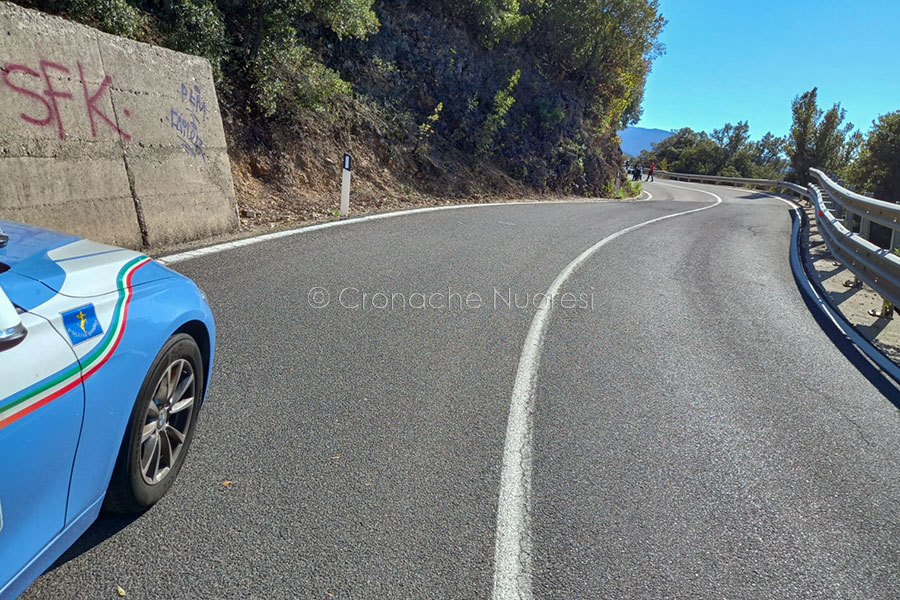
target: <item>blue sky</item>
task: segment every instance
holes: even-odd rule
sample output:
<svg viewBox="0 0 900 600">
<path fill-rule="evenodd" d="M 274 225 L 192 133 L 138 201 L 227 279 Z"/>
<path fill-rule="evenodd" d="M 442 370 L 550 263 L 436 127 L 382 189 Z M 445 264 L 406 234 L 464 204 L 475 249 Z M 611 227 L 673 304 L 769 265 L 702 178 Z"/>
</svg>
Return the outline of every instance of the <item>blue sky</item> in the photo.
<svg viewBox="0 0 900 600">
<path fill-rule="evenodd" d="M 660 38 L 667 48 L 666 54 L 656 60 L 647 83 L 643 105 L 644 111 L 639 126 L 670 130 L 685 127 L 709 131 L 728 122 L 749 121 L 751 138 L 757 139 L 770 130 L 777 135 L 787 135 L 791 124 L 791 101 L 797 95 L 818 85 L 820 107 L 840 102 L 847 111 L 847 119 L 866 132 L 877 115 L 900 110 L 900 1 L 874 0 L 863 2 L 848 0 L 660 0 L 660 10 L 668 22 Z"/>
</svg>

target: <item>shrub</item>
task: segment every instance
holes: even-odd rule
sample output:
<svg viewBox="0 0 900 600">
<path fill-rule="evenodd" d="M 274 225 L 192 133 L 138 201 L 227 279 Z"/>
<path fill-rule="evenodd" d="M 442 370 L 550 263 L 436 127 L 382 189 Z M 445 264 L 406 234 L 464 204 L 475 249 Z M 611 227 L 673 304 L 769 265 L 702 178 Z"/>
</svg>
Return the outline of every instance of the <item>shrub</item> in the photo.
<svg viewBox="0 0 900 600">
<path fill-rule="evenodd" d="M 517 69 L 511 76 L 506 87 L 498 91 L 494 99 L 491 112 L 487 117 L 481 128 L 476 145 L 476 149 L 479 154 L 485 155 L 493 152 L 496 135 L 506 124 L 506 117 L 510 109 L 516 101 L 513 92 L 521 76 L 521 70 Z"/>
<path fill-rule="evenodd" d="M 742 176 L 740 172 L 732 165 L 728 165 L 719 172 L 718 176 L 729 177 L 733 177 L 737 178 Z"/>
<path fill-rule="evenodd" d="M 440 118 L 443 107 L 443 102 L 439 102 L 436 106 L 433 113 L 422 123 L 418 126 L 418 138 L 416 142 L 416 150 L 428 142 L 428 141 L 434 133 L 436 125 Z"/>
<path fill-rule="evenodd" d="M 563 109 L 548 99 L 544 98 L 538 102 L 538 108 L 540 116 L 541 126 L 545 129 L 553 129 L 565 119 L 565 113 Z"/>
<path fill-rule="evenodd" d="M 640 196 L 642 192 L 642 186 L 641 182 L 626 179 L 622 184 L 619 190 L 618 199 L 633 198 Z"/>
<path fill-rule="evenodd" d="M 140 11 L 125 0 L 75 0 L 71 2 L 54 2 L 69 18 L 85 23 L 112 34 L 132 38 L 139 39 L 141 30 L 146 26 L 146 17 Z"/>
<path fill-rule="evenodd" d="M 336 96 L 349 93 L 351 89 L 349 84 L 341 79 L 339 75 L 318 61 L 310 49 L 298 43 L 295 32 L 291 30 L 281 38 L 270 36 L 264 40 L 252 64 L 253 84 L 257 104 L 267 117 L 280 113 L 293 116 L 299 109 L 308 108 L 320 111 L 325 109 L 327 102 Z"/>
</svg>

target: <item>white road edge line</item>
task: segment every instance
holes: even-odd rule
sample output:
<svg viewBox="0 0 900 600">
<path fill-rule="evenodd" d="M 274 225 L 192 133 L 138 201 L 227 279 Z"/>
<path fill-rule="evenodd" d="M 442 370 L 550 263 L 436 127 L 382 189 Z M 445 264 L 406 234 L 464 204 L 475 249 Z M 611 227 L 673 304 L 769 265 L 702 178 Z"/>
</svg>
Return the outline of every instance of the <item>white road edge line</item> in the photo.
<svg viewBox="0 0 900 600">
<path fill-rule="evenodd" d="M 495 543 L 493 600 L 533 600 L 531 567 L 532 547 L 530 524 L 532 437 L 532 428 L 537 376 L 544 339 L 551 314 L 552 302 L 544 302 L 535 313 L 521 353 L 512 393 L 502 462 Z M 579 266 L 607 244 L 626 234 L 658 222 L 710 209 L 722 203 L 721 197 L 709 191 L 666 184 L 662 185 L 708 194 L 716 199 L 715 203 L 699 208 L 659 217 L 625 228 L 602 239 L 573 260 L 555 279 L 546 293 L 545 298 L 553 298 Z"/>
<path fill-rule="evenodd" d="M 186 260 L 284 237 L 321 230 L 344 225 L 360 223 L 389 218 L 446 210 L 517 205 L 572 204 L 590 203 L 590 200 L 581 201 L 563 200 L 539 200 L 535 201 L 494 202 L 475 204 L 464 204 L 411 209 L 375 214 L 338 221 L 333 221 L 265 234 L 213 245 L 157 258 L 158 262 L 167 265 L 178 263 Z M 652 200 L 653 196 L 648 192 L 644 191 L 648 196 L 648 200 Z M 602 200 L 597 203 L 607 203 Z"/>
<path fill-rule="evenodd" d="M 879 369 L 894 381 L 900 383 L 900 368 L 870 341 L 859 333 L 848 320 L 823 297 L 813 283 L 800 254 L 799 243 L 800 225 L 798 225 L 797 239 L 792 235 L 790 256 L 792 269 L 798 282 L 802 285 L 803 289 L 819 309 L 838 330 L 867 358 Z M 765 196 L 782 201 L 796 214 L 796 218 L 801 221 L 801 207 L 793 201 L 763 192 L 757 192 Z"/>
<path fill-rule="evenodd" d="M 800 225 L 798 224 L 796 235 L 798 239 L 794 239 L 794 234 L 792 230 L 790 257 L 791 267 L 797 282 L 802 288 L 801 293 L 805 293 L 834 326 L 853 344 L 859 349 L 861 353 L 879 369 L 894 381 L 900 383 L 900 368 L 870 341 L 859 333 L 848 320 L 833 307 L 819 292 L 817 288 L 813 283 L 800 255 L 799 246 Z M 764 197 L 779 200 L 788 206 L 791 212 L 795 214 L 799 224 L 802 221 L 802 209 L 798 202 L 765 192 L 750 189 L 746 191 L 752 191 Z"/>
<path fill-rule="evenodd" d="M 652 194 L 648 191 L 647 190 L 643 190 L 641 195 L 646 194 L 647 196 L 647 201 L 649 201 L 653 199 L 653 198 Z"/>
<path fill-rule="evenodd" d="M 402 210 L 357 217 L 345 220 L 327 222 L 235 240 L 157 258 L 158 262 L 168 265 L 199 257 L 280 238 L 327 229 L 329 228 L 384 219 L 438 211 L 469 208 L 492 207 L 514 205 L 573 204 L 591 203 L 590 201 L 554 200 L 528 201 L 496 202 L 474 204 L 465 204 L 441 206 Z M 613 203 L 600 201 L 596 203 Z"/>
</svg>

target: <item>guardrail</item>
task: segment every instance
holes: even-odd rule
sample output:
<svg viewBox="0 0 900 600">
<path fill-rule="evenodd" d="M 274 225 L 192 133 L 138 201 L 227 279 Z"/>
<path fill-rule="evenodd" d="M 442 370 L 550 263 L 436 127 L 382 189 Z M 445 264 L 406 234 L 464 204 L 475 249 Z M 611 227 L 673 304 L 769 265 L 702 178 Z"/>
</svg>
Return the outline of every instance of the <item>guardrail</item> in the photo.
<svg viewBox="0 0 900 600">
<path fill-rule="evenodd" d="M 794 183 L 775 180 L 743 178 L 675 173 L 660 170 L 656 170 L 654 174 L 670 179 L 680 181 L 719 184 L 729 184 L 741 186 L 749 186 L 754 187 L 784 189 L 798 196 L 809 199 L 809 194 L 807 190 L 801 186 Z"/>
<path fill-rule="evenodd" d="M 810 201 L 814 207 L 819 231 L 832 255 L 856 276 L 894 305 L 900 306 L 900 256 L 893 251 L 900 249 L 900 205 L 864 196 L 844 188 L 819 169 L 810 169 L 810 174 L 815 182 L 806 189 L 794 183 L 773 180 L 682 174 L 658 170 L 654 173 L 671 180 L 787 190 Z"/>
<path fill-rule="evenodd" d="M 866 197 L 843 188 L 818 169 L 811 169 L 810 173 L 817 183 L 810 185 L 811 198 L 815 206 L 819 231 L 832 254 L 858 277 L 894 305 L 900 305 L 900 257 L 893 251 L 900 246 L 900 205 Z"/>
</svg>

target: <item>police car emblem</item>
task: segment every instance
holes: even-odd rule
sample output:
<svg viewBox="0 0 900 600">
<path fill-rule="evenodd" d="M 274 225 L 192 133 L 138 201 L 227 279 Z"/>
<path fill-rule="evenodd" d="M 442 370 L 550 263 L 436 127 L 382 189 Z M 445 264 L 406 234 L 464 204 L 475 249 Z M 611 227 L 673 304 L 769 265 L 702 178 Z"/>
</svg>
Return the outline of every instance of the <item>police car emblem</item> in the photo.
<svg viewBox="0 0 900 600">
<path fill-rule="evenodd" d="M 76 345 L 104 333 L 97 317 L 93 304 L 89 304 L 63 313 L 61 313 L 66 331 L 73 345 Z"/>
</svg>

